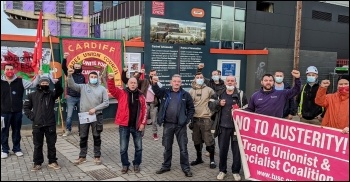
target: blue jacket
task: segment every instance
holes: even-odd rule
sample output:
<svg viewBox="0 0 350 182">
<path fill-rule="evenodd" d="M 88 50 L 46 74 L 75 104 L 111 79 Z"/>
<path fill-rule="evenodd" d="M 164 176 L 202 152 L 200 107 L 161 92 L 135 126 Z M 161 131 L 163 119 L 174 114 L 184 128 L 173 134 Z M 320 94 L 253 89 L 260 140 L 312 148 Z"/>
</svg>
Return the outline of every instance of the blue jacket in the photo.
<svg viewBox="0 0 350 182">
<path fill-rule="evenodd" d="M 192 98 L 189 93 L 184 90 L 181 87 L 179 91 L 180 93 L 180 99 L 181 103 L 179 104 L 178 113 L 177 111 L 178 125 L 181 127 L 187 125 L 190 121 L 191 123 L 195 110 Z M 157 124 L 161 126 L 163 122 L 164 123 L 166 111 L 169 104 L 169 100 L 170 96 L 171 88 L 165 88 L 163 87 L 161 88 L 156 84 L 151 86 L 157 98 L 159 98 L 161 103 L 160 102 L 159 111 L 157 116 Z"/>
<path fill-rule="evenodd" d="M 247 111 L 265 115 L 282 118 L 283 117 L 283 113 L 284 107 L 287 101 L 300 93 L 301 84 L 300 77 L 299 79 L 295 79 L 295 84 L 293 88 L 291 89 L 281 90 L 277 90 L 273 87 L 274 88 L 270 91 L 263 91 L 262 87 L 259 91 L 255 92 L 250 99 L 248 106 L 245 110 Z"/>
</svg>

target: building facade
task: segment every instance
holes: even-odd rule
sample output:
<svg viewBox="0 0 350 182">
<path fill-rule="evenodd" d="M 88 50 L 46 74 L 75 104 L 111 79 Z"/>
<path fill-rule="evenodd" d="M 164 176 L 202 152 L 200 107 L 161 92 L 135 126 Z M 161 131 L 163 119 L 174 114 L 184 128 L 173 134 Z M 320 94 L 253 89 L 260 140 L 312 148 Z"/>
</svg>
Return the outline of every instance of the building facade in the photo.
<svg viewBox="0 0 350 182">
<path fill-rule="evenodd" d="M 9 20 L 18 28 L 23 28 L 36 29 L 40 11 L 41 9 L 43 12 L 43 24 L 44 36 L 48 36 L 50 34 L 56 36 L 88 37 L 89 37 L 89 1 L 3 1 L 4 5 L 4 12 L 9 16 Z"/>
</svg>

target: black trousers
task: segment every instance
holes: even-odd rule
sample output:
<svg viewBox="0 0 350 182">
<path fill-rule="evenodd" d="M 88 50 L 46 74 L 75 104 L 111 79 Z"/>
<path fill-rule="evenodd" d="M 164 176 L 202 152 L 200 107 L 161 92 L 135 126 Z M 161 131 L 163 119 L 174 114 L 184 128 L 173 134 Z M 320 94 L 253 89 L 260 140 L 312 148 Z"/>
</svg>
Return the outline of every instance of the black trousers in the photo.
<svg viewBox="0 0 350 182">
<path fill-rule="evenodd" d="M 236 139 L 235 140 L 232 138 L 237 138 L 233 136 L 234 134 L 233 128 L 228 128 L 220 127 L 220 132 L 218 136 L 219 152 L 220 161 L 219 162 L 219 168 L 220 172 L 228 173 L 227 172 L 227 158 L 230 144 L 231 142 L 231 147 L 233 158 L 232 168 L 232 173 L 239 173 L 241 168 L 241 160 L 239 148 L 238 143 Z"/>
<path fill-rule="evenodd" d="M 163 134 L 162 145 L 163 145 L 165 149 L 163 154 L 164 158 L 164 162 L 162 164 L 162 168 L 169 169 L 171 168 L 172 154 L 172 150 L 174 138 L 174 136 L 176 136 L 177 142 L 180 149 L 180 164 L 183 172 L 191 171 L 190 170 L 189 159 L 187 147 L 188 142 L 187 131 L 187 127 L 186 125 L 181 127 L 178 126 L 178 124 L 169 123 L 165 123 L 164 125 Z"/>
<path fill-rule="evenodd" d="M 49 164 L 56 162 L 57 162 L 56 154 L 56 150 L 55 146 L 57 139 L 56 126 L 54 125 L 52 126 L 46 126 L 39 128 L 33 128 L 32 134 L 33 134 L 34 151 L 33 158 L 34 165 L 40 165 L 44 162 L 43 149 L 44 136 L 45 136 L 47 145 L 47 157 L 49 161 Z"/>
</svg>

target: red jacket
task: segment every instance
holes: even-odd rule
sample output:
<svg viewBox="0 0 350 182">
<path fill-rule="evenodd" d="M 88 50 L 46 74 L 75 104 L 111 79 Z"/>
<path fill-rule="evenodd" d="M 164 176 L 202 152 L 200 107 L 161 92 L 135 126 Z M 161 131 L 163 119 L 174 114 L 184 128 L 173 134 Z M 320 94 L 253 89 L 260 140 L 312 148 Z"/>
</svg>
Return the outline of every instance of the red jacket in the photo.
<svg viewBox="0 0 350 182">
<path fill-rule="evenodd" d="M 126 90 L 115 87 L 115 83 L 113 79 L 108 79 L 108 89 L 112 96 L 116 98 L 118 101 L 118 107 L 115 120 L 115 124 L 123 126 L 128 126 L 129 116 L 128 95 L 129 95 Z M 137 130 L 142 123 L 145 127 L 146 125 L 146 115 L 147 107 L 144 95 L 140 93 L 139 96 L 139 102 L 140 100 L 139 109 L 139 113 L 131 113 L 134 114 L 138 114 L 138 119 L 137 126 Z"/>
</svg>

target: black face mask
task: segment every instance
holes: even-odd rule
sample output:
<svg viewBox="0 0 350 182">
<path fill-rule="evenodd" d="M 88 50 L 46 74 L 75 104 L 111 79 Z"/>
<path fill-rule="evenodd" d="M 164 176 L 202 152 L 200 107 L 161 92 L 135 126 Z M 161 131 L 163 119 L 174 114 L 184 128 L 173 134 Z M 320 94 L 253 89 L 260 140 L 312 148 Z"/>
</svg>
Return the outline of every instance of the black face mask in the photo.
<svg viewBox="0 0 350 182">
<path fill-rule="evenodd" d="M 80 69 L 74 69 L 74 73 L 78 74 L 82 73 L 82 68 Z"/>
<path fill-rule="evenodd" d="M 48 91 L 49 90 L 49 86 L 47 85 L 40 85 L 40 89 L 44 91 Z"/>
</svg>

